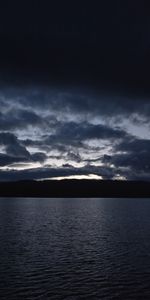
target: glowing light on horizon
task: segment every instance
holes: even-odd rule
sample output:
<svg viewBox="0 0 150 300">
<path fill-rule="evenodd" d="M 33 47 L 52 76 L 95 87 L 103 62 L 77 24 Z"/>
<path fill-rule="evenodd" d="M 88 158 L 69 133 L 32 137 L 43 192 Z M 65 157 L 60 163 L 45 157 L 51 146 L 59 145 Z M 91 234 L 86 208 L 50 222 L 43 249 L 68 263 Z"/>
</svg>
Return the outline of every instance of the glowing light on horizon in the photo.
<svg viewBox="0 0 150 300">
<path fill-rule="evenodd" d="M 112 178 L 114 179 L 112 180 L 123 180 L 123 181 L 128 179 L 124 176 L 118 174 Z"/>
<path fill-rule="evenodd" d="M 57 177 L 45 178 L 39 179 L 36 181 L 51 180 L 57 180 L 72 179 L 90 179 L 99 180 L 103 180 L 103 177 L 95 174 L 90 174 L 88 175 L 77 175 L 63 176 Z"/>
</svg>

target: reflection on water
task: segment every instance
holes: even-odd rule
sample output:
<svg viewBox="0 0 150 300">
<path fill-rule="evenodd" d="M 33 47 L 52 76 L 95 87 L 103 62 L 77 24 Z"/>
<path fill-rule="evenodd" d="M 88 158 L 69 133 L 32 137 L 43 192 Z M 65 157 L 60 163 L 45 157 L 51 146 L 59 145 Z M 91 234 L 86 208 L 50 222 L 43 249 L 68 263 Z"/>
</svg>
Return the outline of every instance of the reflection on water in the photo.
<svg viewBox="0 0 150 300">
<path fill-rule="evenodd" d="M 0 285 L 0 299 L 38 299 L 42 300 L 53 299 L 138 299 L 150 299 L 150 217 L 150 199 L 46 199 L 0 198 L 0 272 L 1 276 Z"/>
</svg>

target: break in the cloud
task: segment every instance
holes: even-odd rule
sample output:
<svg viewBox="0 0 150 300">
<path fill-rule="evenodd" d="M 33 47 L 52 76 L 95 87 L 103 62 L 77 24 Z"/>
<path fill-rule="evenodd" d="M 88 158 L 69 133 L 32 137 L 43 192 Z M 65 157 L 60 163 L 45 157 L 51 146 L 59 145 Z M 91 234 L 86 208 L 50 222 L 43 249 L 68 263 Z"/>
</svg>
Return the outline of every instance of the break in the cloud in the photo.
<svg viewBox="0 0 150 300">
<path fill-rule="evenodd" d="M 0 100 L 1 107 L 0 118 L 0 180 L 36 179 L 53 178 L 61 178 L 74 176 L 78 179 L 78 176 L 99 176 L 96 178 L 111 179 L 150 179 L 150 157 L 149 153 L 150 147 L 150 135 L 149 131 L 150 127 L 149 117 L 150 111 L 150 104 L 147 98 L 141 99 L 131 95 L 127 96 L 104 94 L 104 92 L 94 93 L 84 90 L 63 89 L 59 88 L 55 89 L 45 87 L 26 87 L 26 89 L 17 86 L 12 88 L 9 87 L 1 89 Z"/>
</svg>

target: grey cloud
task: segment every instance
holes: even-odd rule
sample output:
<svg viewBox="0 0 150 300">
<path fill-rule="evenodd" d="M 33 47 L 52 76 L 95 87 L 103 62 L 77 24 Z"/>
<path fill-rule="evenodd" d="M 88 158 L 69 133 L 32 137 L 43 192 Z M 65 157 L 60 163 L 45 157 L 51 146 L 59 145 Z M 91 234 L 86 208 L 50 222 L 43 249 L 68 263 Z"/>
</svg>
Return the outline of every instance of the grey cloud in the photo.
<svg viewBox="0 0 150 300">
<path fill-rule="evenodd" d="M 77 111 L 78 113 L 83 112 L 83 113 L 88 112 L 98 112 L 98 113 L 106 116 L 117 115 L 117 114 L 122 115 L 130 113 L 134 113 L 139 112 L 148 115 L 150 114 L 148 109 L 146 108 L 150 107 L 149 99 L 141 99 L 130 94 L 124 95 L 115 92 L 110 94 L 107 92 L 102 91 L 98 92 L 91 91 L 87 89 L 82 89 L 78 90 L 74 89 L 70 89 L 62 90 L 61 88 L 53 89 L 55 88 L 50 89 L 46 88 L 42 89 L 37 88 L 36 92 L 27 91 L 29 92 L 24 99 L 24 103 L 30 104 L 41 107 L 39 108 L 46 107 L 53 108 L 57 110 L 61 109 L 63 111 L 67 109 L 73 111 Z"/>
<path fill-rule="evenodd" d="M 14 144 L 7 145 L 6 148 L 6 153 L 9 155 L 16 156 L 20 155 L 19 156 L 25 157 L 29 157 L 30 155 L 30 154 L 26 149 L 26 148 L 18 143 L 14 143 Z"/>
<path fill-rule="evenodd" d="M 1 167 L 2 166 L 8 165 L 15 162 L 44 162 L 44 161 L 47 157 L 44 153 L 38 152 L 34 154 L 30 154 L 30 152 L 22 145 L 21 141 L 17 139 L 17 138 L 14 134 L 7 132 L 3 133 L 0 133 L 0 145 L 6 146 L 5 147 L 6 154 L 1 153 L 0 160 Z"/>
<path fill-rule="evenodd" d="M 81 123 L 69 122 L 71 123 L 62 123 L 60 127 L 57 130 L 55 135 L 50 135 L 49 137 L 45 138 L 45 143 L 48 144 L 57 144 L 55 143 L 63 144 L 67 144 L 81 146 L 83 141 L 93 139 L 111 139 L 109 140 L 121 139 L 128 135 L 127 134 L 126 132 L 120 129 L 114 129 L 104 125 L 95 125 L 88 123 L 85 122 Z"/>
<path fill-rule="evenodd" d="M 127 139 L 124 140 L 119 144 L 115 147 L 117 153 L 119 150 L 120 152 L 119 154 L 115 153 L 112 156 L 108 155 L 104 155 L 103 159 L 102 160 L 103 163 L 108 166 L 108 165 L 113 164 L 114 165 L 116 169 L 120 167 L 123 168 L 128 168 L 128 170 L 126 170 L 126 174 L 128 178 L 133 177 L 138 177 L 142 178 L 142 174 L 146 174 L 145 175 L 150 173 L 150 140 L 145 140 L 133 138 L 132 139 L 126 140 Z"/>
<path fill-rule="evenodd" d="M 85 122 L 78 123 L 72 122 L 68 122 L 64 123 L 60 122 L 57 125 L 55 134 L 45 135 L 41 137 L 41 140 L 35 140 L 27 139 L 21 142 L 26 146 L 35 146 L 45 148 L 49 146 L 53 149 L 57 149 L 61 152 L 66 152 L 68 148 L 68 146 L 72 146 L 78 148 L 84 148 L 89 147 L 82 143 L 83 142 L 94 139 L 106 140 L 110 140 L 112 142 L 122 139 L 128 136 L 128 134 L 123 130 L 116 128 L 112 128 L 108 126 L 104 125 L 95 125 Z M 98 150 L 98 149 L 93 146 L 94 148 Z"/>
<path fill-rule="evenodd" d="M 41 116 L 37 115 L 35 112 L 27 110 L 22 110 L 24 109 L 20 110 L 17 113 L 18 116 L 24 124 L 26 124 L 37 125 L 43 122 L 43 119 L 42 121 Z"/>
<path fill-rule="evenodd" d="M 36 153 L 32 155 L 30 155 L 27 157 L 19 155 L 20 156 L 13 156 L 6 154 L 0 153 L 0 166 L 2 167 L 7 166 L 15 168 L 14 163 L 29 163 L 38 162 L 42 163 L 46 160 L 47 156 L 42 153 Z M 25 164 L 24 165 L 25 167 Z"/>
<path fill-rule="evenodd" d="M 102 161 L 105 167 L 105 172 L 90 165 L 83 169 L 69 167 L 69 174 L 79 174 L 83 172 L 95 172 L 94 174 L 102 172 L 107 179 L 106 169 L 108 172 L 124 172 L 127 177 L 134 177 L 139 172 L 145 176 L 149 173 L 150 149 L 150 140 L 139 139 L 127 134 L 126 130 L 120 129 L 114 125 L 122 121 L 124 117 L 135 123 L 139 124 L 143 122 L 145 124 L 149 124 L 150 108 L 150 103 L 147 98 L 142 101 L 138 98 L 133 97 L 133 99 L 117 95 L 111 95 L 102 92 L 96 94 L 81 90 L 75 91 L 73 90 L 63 91 L 56 89 L 50 89 L 43 87 L 34 87 L 25 89 L 22 88 L 5 91 L 1 91 L 2 97 L 0 100 L 2 104 L 0 115 L 0 145 L 5 146 L 6 154 L 1 153 L 0 161 L 0 165 L 3 166 L 17 162 L 39 162 L 42 164 L 48 158 L 55 158 L 62 157 L 66 162 L 69 160 L 79 163 L 82 161 L 86 163 Z M 90 156 L 92 149 L 99 151 L 100 147 L 91 146 L 93 139 L 98 139 L 103 144 L 105 139 L 112 148 L 111 156 L 105 155 L 103 159 L 99 158 L 94 158 L 84 159 L 82 151 L 85 148 Z M 34 132 L 29 130 L 30 135 L 21 136 L 22 130 L 26 133 L 26 129 L 30 126 L 34 126 L 35 129 L 40 129 L 40 135 L 34 136 Z M 104 120 L 107 125 L 95 125 L 91 122 L 93 116 L 98 118 Z M 37 152 L 34 155 L 29 152 L 27 147 L 35 147 Z M 31 176 L 35 174 L 36 170 L 25 173 L 16 173 L 19 174 L 25 174 L 25 176 Z M 56 171 L 56 174 L 65 174 L 65 167 Z M 112 118 L 114 119 L 113 127 L 110 127 L 108 121 Z M 47 176 L 48 169 L 42 171 L 41 176 Z M 114 171 L 111 170 L 110 163 L 115 165 Z M 11 132 L 19 134 L 20 139 Z M 50 157 L 50 150 L 55 154 Z M 130 169 L 123 171 L 125 167 Z M 69 119 L 64 120 L 66 115 Z M 45 154 L 40 151 L 44 150 Z M 36 174 L 39 174 L 39 169 Z M 110 177 L 114 174 L 110 174 Z"/>
<path fill-rule="evenodd" d="M 46 121 L 42 119 L 43 118 L 35 113 L 35 112 L 24 109 L 19 109 L 16 104 L 16 108 L 14 109 L 12 109 L 6 112 L 0 112 L 0 130 L 8 130 L 23 129 L 29 126 L 38 126 L 40 127 L 45 124 Z"/>
<path fill-rule="evenodd" d="M 139 152 L 143 152 L 143 154 L 150 151 L 150 140 L 148 139 L 140 139 L 132 137 L 132 138 L 130 137 L 129 139 L 125 139 L 120 143 L 117 145 L 115 149 L 118 151 L 136 152 L 138 153 Z"/>
<path fill-rule="evenodd" d="M 72 168 L 74 167 L 70 164 L 66 163 L 67 164 L 63 164 L 62 167 L 65 168 Z"/>
<path fill-rule="evenodd" d="M 5 133 L 0 133 L 0 144 L 5 145 L 7 145 L 12 144 L 17 142 L 17 138 L 14 134 L 7 132 L 3 132 Z"/>
<path fill-rule="evenodd" d="M 28 161 L 28 159 L 24 157 L 18 156 L 20 157 L 14 156 L 10 156 L 6 154 L 0 153 L 0 166 L 2 167 L 10 165 L 14 163 L 20 162 L 24 162 Z"/>
<path fill-rule="evenodd" d="M 20 144 L 16 136 L 11 133 L 6 132 L 4 133 L 0 133 L 0 145 L 4 145 L 6 148 L 6 152 L 8 155 L 15 156 L 19 156 L 17 155 L 24 157 L 28 157 L 30 155 L 29 153 L 24 146 Z"/>
<path fill-rule="evenodd" d="M 101 92 L 99 94 L 88 91 L 81 90 L 78 92 L 74 91 L 62 92 L 49 92 L 48 90 L 46 96 L 43 90 L 42 95 L 39 96 L 39 101 L 34 101 L 35 105 L 39 105 L 40 108 L 44 107 L 65 113 L 67 112 L 70 113 L 84 116 L 85 114 L 92 115 L 101 116 L 105 118 L 109 118 L 113 117 L 115 118 L 121 116 L 128 117 L 133 114 L 138 114 L 146 117 L 146 118 L 150 116 L 150 104 L 149 99 L 145 99 L 135 98 L 130 95 L 125 96 L 112 94 Z M 44 101 L 40 101 L 41 98 Z"/>
<path fill-rule="evenodd" d="M 41 88 L 43 87 L 21 88 L 17 87 L 9 90 L 7 86 L 7 90 L 3 89 L 1 93 L 10 106 L 11 98 L 13 103 L 17 102 L 16 103 L 16 108 L 18 103 L 24 107 L 30 109 L 36 108 L 40 111 L 47 110 L 53 110 L 56 112 L 63 112 L 82 114 L 88 113 L 89 114 L 100 115 L 106 117 L 126 116 L 127 117 L 132 114 L 136 113 L 147 117 L 150 116 L 150 104 L 149 99 L 145 98 L 140 99 L 140 97 L 132 95 L 130 92 L 126 95 L 117 93 L 115 91 L 110 93 L 102 90 L 94 92 L 84 88 L 76 89 L 65 88 L 59 87 L 47 87 Z"/>
<path fill-rule="evenodd" d="M 37 152 L 31 155 L 30 156 L 32 161 L 38 162 L 42 162 L 41 163 L 45 161 L 47 157 L 47 155 L 41 152 Z"/>
<path fill-rule="evenodd" d="M 41 140 L 40 140 L 24 139 L 26 140 L 21 140 L 21 143 L 25 146 L 42 146 L 43 142 L 42 138 Z"/>
<path fill-rule="evenodd" d="M 69 159 L 70 160 L 76 161 L 74 162 L 80 163 L 82 161 L 81 157 L 79 153 L 75 153 L 71 151 L 70 150 L 67 154 L 67 158 L 66 156 L 67 160 Z"/>
</svg>

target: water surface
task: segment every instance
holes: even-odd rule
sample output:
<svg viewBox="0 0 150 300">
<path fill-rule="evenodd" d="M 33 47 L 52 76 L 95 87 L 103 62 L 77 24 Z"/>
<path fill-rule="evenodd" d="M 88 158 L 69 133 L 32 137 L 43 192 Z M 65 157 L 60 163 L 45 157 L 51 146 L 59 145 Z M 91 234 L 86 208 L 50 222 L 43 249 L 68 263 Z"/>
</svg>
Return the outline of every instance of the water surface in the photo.
<svg viewBox="0 0 150 300">
<path fill-rule="evenodd" d="M 49 299 L 67 299 L 71 300 L 86 299 L 150 299 L 150 199 L 63 199 L 9 198 L 0 198 L 0 299 L 34 299 L 46 300 Z"/>
</svg>

